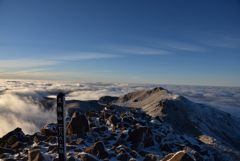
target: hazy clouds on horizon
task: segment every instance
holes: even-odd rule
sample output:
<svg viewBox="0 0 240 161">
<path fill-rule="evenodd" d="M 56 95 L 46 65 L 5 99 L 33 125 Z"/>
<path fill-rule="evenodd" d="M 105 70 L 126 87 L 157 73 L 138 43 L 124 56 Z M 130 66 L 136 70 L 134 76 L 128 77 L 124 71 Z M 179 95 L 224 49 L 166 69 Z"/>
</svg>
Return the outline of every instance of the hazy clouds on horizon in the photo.
<svg viewBox="0 0 240 161">
<path fill-rule="evenodd" d="M 229 113 L 239 118 L 240 118 L 240 88 L 236 87 L 220 87 L 198 86 L 165 85 L 149 84 L 127 84 L 105 83 L 85 83 L 69 82 L 47 81 L 10 80 L 0 80 L 0 120 L 1 124 L 0 131 L 0 137 L 10 131 L 17 127 L 21 127 L 25 133 L 31 134 L 40 130 L 41 127 L 48 123 L 56 122 L 55 111 L 44 112 L 43 107 L 36 102 L 46 99 L 43 97 L 50 97 L 55 98 L 58 93 L 62 92 L 66 93 L 66 100 L 96 100 L 103 96 L 109 95 L 110 96 L 120 96 L 132 92 L 144 89 L 153 88 L 157 86 L 162 86 L 172 93 L 184 96 L 194 102 L 206 104 L 210 105 L 218 109 Z"/>
</svg>

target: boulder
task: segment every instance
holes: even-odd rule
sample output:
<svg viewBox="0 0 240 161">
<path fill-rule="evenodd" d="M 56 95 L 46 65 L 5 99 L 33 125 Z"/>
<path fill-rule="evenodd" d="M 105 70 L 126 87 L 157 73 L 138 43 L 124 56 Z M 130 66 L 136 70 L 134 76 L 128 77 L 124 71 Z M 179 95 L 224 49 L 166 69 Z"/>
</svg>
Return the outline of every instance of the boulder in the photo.
<svg viewBox="0 0 240 161">
<path fill-rule="evenodd" d="M 28 159 L 29 161 L 33 161 L 36 157 L 38 155 L 41 153 L 40 150 L 41 149 L 32 149 L 34 150 L 29 150 L 28 153 Z"/>
<path fill-rule="evenodd" d="M 89 132 L 89 128 L 88 121 L 85 115 L 81 115 L 77 110 L 73 115 L 70 122 L 68 124 L 66 128 L 67 133 L 70 134 L 82 134 L 88 132 Z"/>
<path fill-rule="evenodd" d="M 165 151 L 170 153 L 174 152 L 173 151 L 170 146 L 166 143 L 167 144 L 163 144 L 165 145 L 161 148 L 161 151 Z"/>
<path fill-rule="evenodd" d="M 18 149 L 23 147 L 24 145 L 21 141 L 17 141 L 16 143 L 11 146 L 11 149 Z"/>
<path fill-rule="evenodd" d="M 129 154 L 125 153 L 120 154 L 117 158 L 117 160 L 124 161 L 128 161 L 130 158 Z"/>
<path fill-rule="evenodd" d="M 167 154 L 162 161 L 167 161 L 174 156 L 174 153 L 169 153 L 171 154 Z"/>
<path fill-rule="evenodd" d="M 121 148 L 115 152 L 118 154 L 127 153 L 127 152 L 124 148 Z"/>
<path fill-rule="evenodd" d="M 158 156 L 150 154 L 147 154 L 144 159 L 143 161 L 157 161 L 158 160 Z"/>
<path fill-rule="evenodd" d="M 124 122 L 126 122 L 132 124 L 133 122 L 133 118 L 131 117 L 126 116 L 121 120 Z"/>
<path fill-rule="evenodd" d="M 94 158 L 94 157 L 89 154 L 85 153 L 79 153 L 79 154 L 74 156 L 75 158 L 80 159 L 84 161 L 98 161 L 98 160 Z"/>
<path fill-rule="evenodd" d="M 115 115 L 111 115 L 109 118 L 109 122 L 115 125 L 119 122 L 121 121 L 121 119 Z"/>
<path fill-rule="evenodd" d="M 93 154 L 91 155 L 97 156 L 101 159 L 107 158 L 109 156 L 108 152 L 105 151 L 105 147 L 103 142 L 101 141 L 96 142 L 93 146 L 92 146 L 85 150 L 86 153 Z"/>
<path fill-rule="evenodd" d="M 1 144 L 7 143 L 9 138 L 14 135 L 18 136 L 17 137 L 17 140 L 19 140 L 25 136 L 25 134 L 23 133 L 21 128 L 16 128 L 16 129 L 8 133 L 1 138 L 0 143 Z"/>
<path fill-rule="evenodd" d="M 82 144 L 87 146 L 87 145 L 81 138 L 77 140 L 76 143 L 78 144 Z"/>
<path fill-rule="evenodd" d="M 173 155 L 172 154 L 170 155 L 165 156 L 165 158 L 162 160 L 165 161 L 169 160 L 174 161 L 194 161 L 194 159 L 187 153 L 183 151 L 180 151 L 178 152 Z M 164 159 L 166 158 L 167 156 L 167 159 Z"/>
<path fill-rule="evenodd" d="M 11 144 L 11 145 L 17 142 L 18 140 L 18 136 L 16 135 L 12 135 L 12 137 L 11 135 L 7 141 L 7 143 Z"/>
<path fill-rule="evenodd" d="M 133 149 L 130 153 L 130 154 L 133 158 L 137 158 L 138 156 L 137 152 L 134 150 Z"/>
<path fill-rule="evenodd" d="M 128 136 L 127 141 L 131 141 L 132 144 L 141 143 L 143 143 L 145 149 L 146 148 L 154 145 L 154 136 L 150 127 L 142 126 L 135 126 L 133 127 L 134 129 L 129 130 L 129 138 Z"/>
<path fill-rule="evenodd" d="M 40 131 L 41 131 L 41 135 L 44 136 L 48 136 L 46 137 L 53 136 L 57 136 L 57 133 L 55 132 L 51 129 L 42 128 Z"/>
<path fill-rule="evenodd" d="M 37 154 L 37 155 L 34 159 L 33 161 L 41 161 L 45 160 L 42 154 L 43 153 L 41 153 Z"/>
<path fill-rule="evenodd" d="M 46 136 L 42 136 L 36 135 L 34 136 L 34 140 L 37 144 L 38 143 L 47 139 L 47 137 Z"/>
</svg>

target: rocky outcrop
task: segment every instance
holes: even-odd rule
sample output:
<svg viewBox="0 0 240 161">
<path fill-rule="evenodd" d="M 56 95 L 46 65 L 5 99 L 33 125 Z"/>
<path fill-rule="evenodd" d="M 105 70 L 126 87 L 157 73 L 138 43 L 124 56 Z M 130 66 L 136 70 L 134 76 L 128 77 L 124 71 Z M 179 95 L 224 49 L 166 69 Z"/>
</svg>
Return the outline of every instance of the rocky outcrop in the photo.
<svg viewBox="0 0 240 161">
<path fill-rule="evenodd" d="M 134 129 L 129 130 L 128 135 L 129 133 L 129 138 L 128 136 L 127 141 L 129 141 L 133 144 L 135 145 L 134 151 L 135 150 L 139 149 L 138 147 L 142 144 L 144 149 L 145 148 L 155 145 L 154 144 L 154 136 L 150 127 L 143 126 L 139 126 L 137 125 L 132 128 Z"/>
<path fill-rule="evenodd" d="M 66 132 L 69 134 L 83 134 L 87 132 L 89 132 L 89 128 L 88 121 L 85 115 L 80 114 L 77 110 L 73 115 L 70 122 L 68 124 L 66 128 Z"/>
<path fill-rule="evenodd" d="M 6 148 L 10 148 L 10 146 L 14 144 L 18 141 L 19 141 L 25 137 L 25 134 L 23 133 L 21 128 L 16 128 L 16 129 L 8 133 L 1 138 L 0 143 L 0 147 Z"/>
</svg>

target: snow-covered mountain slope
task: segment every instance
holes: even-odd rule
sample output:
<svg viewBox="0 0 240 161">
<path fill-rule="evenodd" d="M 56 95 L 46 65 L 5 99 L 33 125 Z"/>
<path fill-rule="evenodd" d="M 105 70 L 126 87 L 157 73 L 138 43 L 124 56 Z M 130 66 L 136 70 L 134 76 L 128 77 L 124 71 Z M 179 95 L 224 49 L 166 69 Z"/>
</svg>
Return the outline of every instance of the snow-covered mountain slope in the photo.
<svg viewBox="0 0 240 161">
<path fill-rule="evenodd" d="M 239 142 L 239 120 L 229 114 L 205 105 L 194 103 L 181 96 L 175 95 L 162 88 L 157 88 L 130 93 L 119 98 L 103 97 L 98 101 L 67 101 L 67 112 L 74 112 L 71 118 L 66 118 L 67 146 L 67 161 L 73 161 L 91 160 L 117 161 L 183 161 L 236 161 L 240 160 Z M 18 128 L 4 135 L 0 140 L 0 160 L 21 160 L 25 161 L 30 160 L 38 161 L 49 160 L 58 161 L 57 134 L 57 123 L 50 123 L 37 132 L 31 135 L 25 135 L 20 128 Z M 44 103 L 54 104 L 53 100 Z M 106 104 L 110 102 L 116 105 Z"/>
<path fill-rule="evenodd" d="M 138 108 L 144 111 L 148 114 L 153 117 L 159 116 L 175 130 L 183 134 L 187 134 L 198 138 L 207 143 L 211 143 L 215 146 L 223 146 L 231 149 L 240 150 L 240 123 L 239 119 L 227 113 L 221 111 L 209 106 L 192 102 L 185 98 L 171 93 L 160 87 L 152 89 L 148 89 L 130 93 L 126 95 L 120 97 L 111 102 L 117 105 L 121 106 L 134 108 Z"/>
<path fill-rule="evenodd" d="M 154 118 L 148 115 L 144 111 L 134 110 L 134 109 L 120 114 L 115 107 L 108 104 L 102 111 L 88 111 L 84 114 L 80 114 L 77 110 L 72 117 L 66 119 L 67 144 L 66 148 L 67 154 L 67 161 L 118 161 L 116 160 L 125 161 L 195 161 L 236 161 L 240 159 L 239 152 L 230 150 L 224 152 L 200 141 L 196 138 L 185 134 L 180 134 L 158 117 Z M 57 124 L 55 123 L 50 123 L 45 126 L 38 132 L 37 132 L 32 135 L 25 135 L 20 128 L 18 128 L 8 133 L 1 138 L 0 139 L 0 160 L 9 161 L 20 160 L 25 161 L 29 160 L 38 161 L 58 161 L 58 157 Z"/>
</svg>

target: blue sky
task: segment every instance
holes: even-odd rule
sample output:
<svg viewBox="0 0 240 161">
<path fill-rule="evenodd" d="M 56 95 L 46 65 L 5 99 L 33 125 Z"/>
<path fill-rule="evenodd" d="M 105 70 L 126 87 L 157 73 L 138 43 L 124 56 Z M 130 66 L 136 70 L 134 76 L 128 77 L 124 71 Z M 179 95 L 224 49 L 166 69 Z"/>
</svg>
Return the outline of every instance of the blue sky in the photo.
<svg viewBox="0 0 240 161">
<path fill-rule="evenodd" d="M 24 79 L 57 80 L 96 82 L 150 83 L 169 84 L 200 85 L 233 86 L 240 86 L 240 1 L 236 0 L 198 0 L 179 1 L 175 0 L 143 1 L 136 0 L 126 1 L 60 1 L 53 0 L 31 1 L 16 1 L 1 0 L 0 5 L 0 79 Z"/>
</svg>

